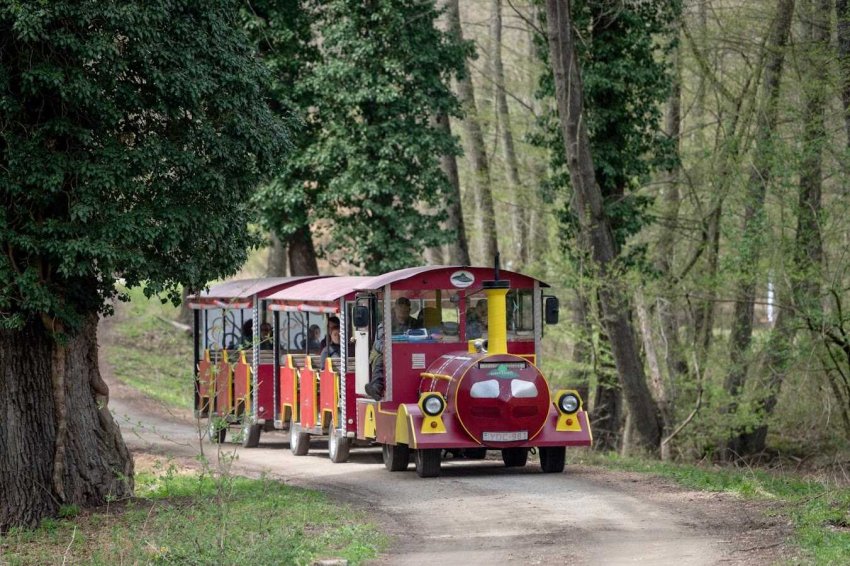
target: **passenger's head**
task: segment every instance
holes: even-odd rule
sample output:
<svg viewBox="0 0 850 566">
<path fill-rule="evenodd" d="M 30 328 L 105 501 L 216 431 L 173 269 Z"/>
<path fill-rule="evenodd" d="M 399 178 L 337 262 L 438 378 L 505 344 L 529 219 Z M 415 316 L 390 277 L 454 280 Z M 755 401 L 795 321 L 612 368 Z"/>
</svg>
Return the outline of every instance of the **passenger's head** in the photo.
<svg viewBox="0 0 850 566">
<path fill-rule="evenodd" d="M 337 325 L 337 327 L 330 327 L 328 335 L 330 337 L 330 341 L 335 344 L 339 344 L 340 340 L 340 329 Z"/>
<path fill-rule="evenodd" d="M 328 332 L 330 333 L 334 328 L 338 330 L 340 329 L 340 321 L 338 317 L 336 316 L 330 316 L 328 319 Z"/>
<path fill-rule="evenodd" d="M 261 339 L 266 339 L 272 337 L 272 325 L 267 322 L 263 322 L 260 327 L 260 335 Z"/>
<path fill-rule="evenodd" d="M 411 304 L 410 300 L 406 297 L 399 297 L 396 301 L 394 305 L 394 312 L 396 319 L 400 322 L 405 322 L 409 318 L 411 309 Z"/>
<path fill-rule="evenodd" d="M 242 328 L 242 333 L 243 339 L 249 338 L 253 338 L 253 320 L 249 319 L 243 323 Z"/>
<path fill-rule="evenodd" d="M 308 331 L 311 339 L 318 340 L 321 335 L 321 330 L 319 326 L 314 324 L 310 326 Z"/>
<path fill-rule="evenodd" d="M 488 314 L 487 299 L 480 299 L 476 305 L 476 312 L 480 318 L 486 318 Z"/>
</svg>

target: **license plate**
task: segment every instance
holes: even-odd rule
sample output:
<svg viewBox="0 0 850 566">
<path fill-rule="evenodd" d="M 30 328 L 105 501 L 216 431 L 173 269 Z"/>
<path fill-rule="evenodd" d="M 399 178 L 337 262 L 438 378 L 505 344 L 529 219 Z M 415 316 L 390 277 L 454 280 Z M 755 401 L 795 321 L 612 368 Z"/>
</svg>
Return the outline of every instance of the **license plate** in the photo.
<svg viewBox="0 0 850 566">
<path fill-rule="evenodd" d="M 528 439 L 528 435 L 527 431 L 516 431 L 512 432 L 483 432 L 483 441 L 500 442 L 505 442 L 524 441 Z"/>
</svg>

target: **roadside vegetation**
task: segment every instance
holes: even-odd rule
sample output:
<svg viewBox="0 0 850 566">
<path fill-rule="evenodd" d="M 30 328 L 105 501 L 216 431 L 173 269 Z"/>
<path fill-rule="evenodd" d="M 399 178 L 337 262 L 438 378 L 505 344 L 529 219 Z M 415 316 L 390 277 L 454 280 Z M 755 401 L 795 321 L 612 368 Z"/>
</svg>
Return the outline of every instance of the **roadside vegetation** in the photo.
<svg viewBox="0 0 850 566">
<path fill-rule="evenodd" d="M 83 509 L 75 505 L 64 505 L 56 518 L 44 519 L 37 529 L 13 528 L 4 536 L 0 545 L 0 564 L 84 564 L 103 565 L 126 564 L 310 564 L 322 558 L 343 558 L 353 565 L 374 557 L 386 544 L 386 537 L 349 507 L 332 502 L 321 492 L 292 487 L 269 478 L 251 479 L 233 475 L 230 465 L 236 457 L 236 450 L 221 444 L 212 454 L 200 455 L 197 464 L 188 467 L 136 453 L 135 497 L 111 501 L 99 508 Z M 110 336 L 103 340 L 106 356 L 119 380 L 171 408 L 191 409 L 191 340 L 187 334 L 168 322 L 177 316 L 177 309 L 154 298 L 148 300 L 140 290 L 131 291 L 131 302 L 117 305 L 117 312 L 109 327 Z"/>
<path fill-rule="evenodd" d="M 169 302 L 164 304 L 157 298 L 147 299 L 140 287 L 129 290 L 130 302 L 117 305 L 115 318 L 110 321 L 113 335 L 106 346 L 106 358 L 111 366 L 117 379 L 150 397 L 172 408 L 192 410 L 192 370 L 191 366 L 192 346 L 190 336 L 171 323 L 177 317 L 179 309 Z"/>
<path fill-rule="evenodd" d="M 751 468 L 710 467 L 662 462 L 647 459 L 620 457 L 615 455 L 586 452 L 586 463 L 620 470 L 654 474 L 674 481 L 685 487 L 702 491 L 731 493 L 741 498 L 743 503 L 749 500 L 769 500 L 778 504 L 777 510 L 790 518 L 795 528 L 794 542 L 802 549 L 807 563 L 822 564 L 850 564 L 850 482 L 845 471 L 838 473 L 843 475 L 843 481 L 830 478 L 807 479 L 798 474 L 779 473 L 763 469 Z"/>
<path fill-rule="evenodd" d="M 371 525 L 363 524 L 350 509 L 331 503 L 322 493 L 297 488 L 266 478 L 256 480 L 238 477 L 230 477 L 182 469 L 173 464 L 155 462 L 148 470 L 136 473 L 136 497 L 112 502 L 102 507 L 83 511 L 75 506 L 64 506 L 56 519 L 47 519 L 35 530 L 14 528 L 4 538 L 0 562 L 12 566 L 20 564 L 81 564 L 104 565 L 131 564 L 310 564 L 320 558 L 343 558 L 353 565 L 375 556 L 386 540 Z"/>
</svg>

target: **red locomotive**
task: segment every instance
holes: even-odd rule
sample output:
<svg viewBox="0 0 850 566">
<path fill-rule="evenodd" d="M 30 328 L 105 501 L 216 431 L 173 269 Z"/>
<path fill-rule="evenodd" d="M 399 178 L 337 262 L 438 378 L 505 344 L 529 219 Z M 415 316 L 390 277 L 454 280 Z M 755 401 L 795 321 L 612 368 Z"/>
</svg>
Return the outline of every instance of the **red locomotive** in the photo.
<svg viewBox="0 0 850 566">
<path fill-rule="evenodd" d="M 308 453 L 312 436 L 328 435 L 330 459 L 344 463 L 352 446 L 381 444 L 386 467 L 392 471 L 406 470 L 412 455 L 420 477 L 438 476 L 443 452 L 449 450 L 474 458 L 484 456 L 487 450 L 500 450 L 506 466 L 525 466 L 530 448 L 538 448 L 543 472 L 563 471 L 566 446 L 589 446 L 592 438 L 587 415 L 576 390 L 552 391 L 536 364 L 544 322 L 557 322 L 557 299 L 543 296 L 544 283 L 522 274 L 485 268 L 431 266 L 405 269 L 374 277 L 333 277 L 294 282 L 272 292 L 256 294 L 255 324 L 270 317 L 274 331 L 272 360 L 277 360 L 271 391 L 273 409 L 262 414 L 262 423 L 290 431 L 290 450 L 300 455 Z M 333 329 L 339 328 L 339 347 L 320 365 L 319 354 L 293 337 L 309 334 L 314 327 Z M 257 405 L 257 397 L 268 398 L 269 380 L 262 380 L 246 393 L 245 407 Z M 367 386 L 377 373 L 384 377 L 380 401 L 366 396 Z M 216 407 L 219 393 L 218 388 L 211 393 Z M 205 358 L 196 352 L 196 360 L 202 365 Z"/>
</svg>

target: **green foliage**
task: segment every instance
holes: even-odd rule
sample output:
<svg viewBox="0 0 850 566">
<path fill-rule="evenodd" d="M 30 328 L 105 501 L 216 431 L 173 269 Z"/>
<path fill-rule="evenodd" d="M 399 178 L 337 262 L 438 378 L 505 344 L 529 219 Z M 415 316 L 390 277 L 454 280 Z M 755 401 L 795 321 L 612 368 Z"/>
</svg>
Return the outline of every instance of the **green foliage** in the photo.
<svg viewBox="0 0 850 566">
<path fill-rule="evenodd" d="M 0 308 L 2 324 L 15 327 L 34 314 L 47 314 L 73 325 L 84 314 L 106 309 L 104 300 L 115 295 L 115 278 L 121 276 L 130 288 L 145 281 L 147 293 L 166 293 L 176 301 L 180 283 L 197 289 L 213 278 L 231 273 L 243 261 L 252 238 L 246 225 L 251 192 L 261 173 L 279 158 L 286 139 L 283 124 L 270 110 L 264 100 L 262 67 L 257 64 L 244 33 L 233 26 L 239 4 L 233 0 L 199 3 L 161 0 L 95 3 L 20 1 L 0 4 L 0 35 L 5 39 L 0 55 L 0 195 L 5 210 L 0 219 Z"/>
<path fill-rule="evenodd" d="M 274 177 L 257 192 L 255 200 L 266 228 L 274 231 L 283 241 L 310 223 L 318 191 L 327 186 L 327 181 L 316 166 L 314 146 L 321 130 L 321 114 L 315 111 L 315 102 L 319 93 L 315 89 L 315 83 L 309 79 L 322 58 L 316 35 L 316 13 L 309 0 L 289 0 L 281 1 L 259 0 L 250 2 L 249 7 L 242 10 L 245 28 L 267 68 L 273 109 L 280 114 L 294 117 L 298 122 L 291 135 L 292 149 L 288 159 L 277 167 Z"/>
<path fill-rule="evenodd" d="M 448 87 L 451 77 L 460 71 L 468 46 L 453 44 L 447 35 L 434 28 L 437 13 L 432 2 L 344 1 L 291 0 L 283 3 L 255 1 L 243 13 L 247 28 L 270 71 L 271 86 L 277 111 L 291 111 L 300 121 L 291 157 L 256 196 L 266 226 L 285 240 L 306 226 L 321 227 L 319 253 L 331 259 L 340 258 L 369 273 L 383 272 L 416 263 L 421 250 L 452 238 L 441 228 L 442 215 L 422 212 L 443 202 L 448 184 L 438 165 L 441 154 L 458 154 L 457 142 L 434 127 L 430 119 L 440 111 L 454 116 L 459 108 Z"/>
<path fill-rule="evenodd" d="M 232 478 L 227 483 L 227 509 L 219 507 L 219 483 L 209 476 L 179 474 L 171 467 L 156 474 L 142 473 L 136 475 L 137 498 L 94 513 L 61 520 L 45 520 L 38 530 L 13 530 L 4 537 L 4 562 L 11 564 L 52 563 L 62 553 L 70 562 L 100 565 L 165 563 L 172 564 L 311 564 L 318 558 L 343 557 L 354 565 L 374 557 L 387 542 L 372 525 L 359 522 L 352 510 L 332 504 L 320 493 L 292 487 L 265 479 Z M 227 527 L 222 538 L 221 524 Z"/>
<path fill-rule="evenodd" d="M 582 73 L 585 113 L 596 177 L 603 195 L 606 212 L 611 220 L 616 244 L 621 247 L 648 222 L 647 209 L 652 201 L 636 192 L 655 170 L 670 166 L 675 160 L 672 143 L 660 133 L 661 106 L 668 95 L 671 76 L 663 54 L 675 42 L 671 37 L 671 26 L 681 11 L 681 2 L 662 0 L 625 4 L 612 11 L 609 3 L 598 0 L 579 0 L 571 3 L 574 26 L 580 39 L 575 42 Z M 538 123 L 539 131 L 530 138 L 533 144 L 549 148 L 551 174 L 542 187 L 544 193 L 563 191 L 569 184 L 564 147 L 556 111 L 540 116 Z M 578 221 L 568 204 L 560 215 L 567 243 L 574 239 Z M 554 97 L 554 79 L 551 71 L 542 74 L 537 96 L 545 99 Z M 539 37 L 538 54 L 550 70 L 548 44 Z"/>
</svg>

